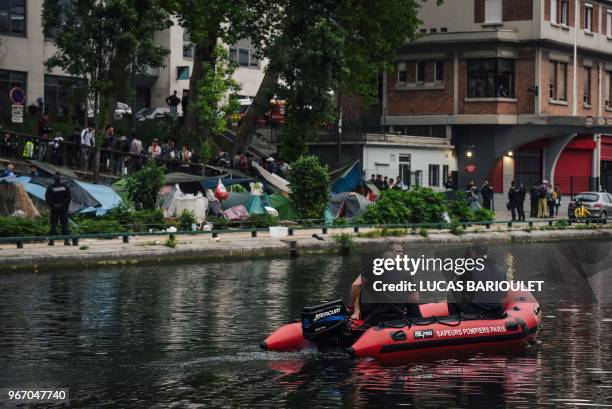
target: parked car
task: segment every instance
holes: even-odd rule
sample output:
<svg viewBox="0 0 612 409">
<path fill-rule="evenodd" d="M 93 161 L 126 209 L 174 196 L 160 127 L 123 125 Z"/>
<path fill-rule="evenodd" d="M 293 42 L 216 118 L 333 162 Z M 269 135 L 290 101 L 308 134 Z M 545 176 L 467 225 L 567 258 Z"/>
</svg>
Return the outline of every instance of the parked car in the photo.
<svg viewBox="0 0 612 409">
<path fill-rule="evenodd" d="M 170 108 L 166 107 L 150 107 L 148 108 L 143 108 L 139 110 L 136 114 L 136 120 L 140 121 L 149 120 L 164 119 L 170 116 Z"/>
<path fill-rule="evenodd" d="M 132 113 L 130 106 L 122 102 L 117 102 L 115 107 L 114 116 L 117 119 L 122 119 L 124 115 L 131 115 Z M 94 115 L 94 111 L 92 107 L 88 107 L 88 117 L 93 119 Z"/>
<path fill-rule="evenodd" d="M 568 216 L 571 220 L 576 218 L 575 209 L 582 204 L 590 214 L 589 219 L 606 220 L 612 213 L 612 195 L 605 192 L 584 192 L 577 195 L 568 205 Z"/>
</svg>

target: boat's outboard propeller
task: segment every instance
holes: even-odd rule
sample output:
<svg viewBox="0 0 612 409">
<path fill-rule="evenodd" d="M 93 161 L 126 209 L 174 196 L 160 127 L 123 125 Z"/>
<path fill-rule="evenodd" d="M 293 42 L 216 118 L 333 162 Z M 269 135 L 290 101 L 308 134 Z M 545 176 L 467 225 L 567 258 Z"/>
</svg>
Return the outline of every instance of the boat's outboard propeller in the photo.
<svg viewBox="0 0 612 409">
<path fill-rule="evenodd" d="M 337 340 L 344 332 L 346 328 L 348 320 L 348 316 L 342 299 L 314 306 L 308 307 L 304 307 L 302 311 L 302 330 L 304 338 L 319 345 L 324 345 L 337 344 Z"/>
</svg>

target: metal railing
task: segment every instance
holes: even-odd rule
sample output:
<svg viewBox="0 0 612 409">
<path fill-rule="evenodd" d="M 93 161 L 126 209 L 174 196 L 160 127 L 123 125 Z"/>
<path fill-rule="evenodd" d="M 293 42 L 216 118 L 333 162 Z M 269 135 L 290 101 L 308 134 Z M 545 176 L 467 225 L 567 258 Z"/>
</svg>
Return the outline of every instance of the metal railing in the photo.
<svg viewBox="0 0 612 409">
<path fill-rule="evenodd" d="M 121 232 L 59 235 L 0 237 L 0 243 L 15 243 L 18 249 L 23 248 L 25 243 L 42 242 L 53 240 L 69 240 L 74 245 L 79 245 L 79 239 L 112 239 L 121 238 L 124 243 L 129 243 L 130 238 L 139 237 L 172 236 L 181 235 L 203 236 L 210 235 L 213 239 L 222 234 L 251 233 L 251 238 L 257 238 L 259 232 L 269 232 L 268 228 L 254 228 L 201 230 L 181 230 L 174 232 L 163 231 L 151 232 L 133 232 L 129 231 Z M 381 224 L 353 224 L 288 226 L 288 235 L 293 237 L 296 230 L 320 230 L 323 236 L 334 230 L 353 229 L 353 233 L 360 233 L 360 229 L 402 229 L 406 230 L 427 229 L 434 229 L 438 230 L 451 229 L 451 223 L 441 223 Z M 554 228 L 554 224 L 562 220 L 569 226 L 576 223 L 568 219 L 558 219 L 554 220 L 546 219 L 520 222 L 514 221 L 459 222 L 460 227 L 483 226 L 488 229 L 495 225 L 505 225 L 510 228 L 516 225 L 521 226 L 527 226 L 530 230 L 536 225 L 545 225 L 549 228 Z M 586 220 L 585 224 L 596 223 L 606 224 L 606 221 Z"/>
<path fill-rule="evenodd" d="M 36 160 L 49 163 L 58 166 L 63 166 L 82 171 L 93 171 L 94 161 L 94 148 L 68 141 L 60 141 L 14 132 L 7 132 L 11 134 L 10 144 L 5 144 L 4 134 L 0 134 L 0 157 L 17 160 Z M 133 173 L 138 170 L 148 161 L 153 159 L 160 165 L 164 165 L 169 172 L 179 171 L 203 176 L 205 165 L 198 162 L 186 161 L 159 156 L 155 157 L 148 153 L 135 154 L 127 151 L 101 147 L 99 171 L 103 173 L 108 173 L 120 176 Z M 28 142 L 32 143 L 32 150 L 28 149 Z M 128 148 L 131 141 L 128 139 L 126 144 Z"/>
</svg>

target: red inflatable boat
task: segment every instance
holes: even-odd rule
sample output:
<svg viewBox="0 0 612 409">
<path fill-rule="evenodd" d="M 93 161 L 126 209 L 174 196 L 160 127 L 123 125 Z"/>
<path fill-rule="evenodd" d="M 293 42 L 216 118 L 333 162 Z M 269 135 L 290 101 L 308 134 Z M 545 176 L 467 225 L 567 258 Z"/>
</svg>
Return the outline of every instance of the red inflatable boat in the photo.
<svg viewBox="0 0 612 409">
<path fill-rule="evenodd" d="M 445 356 L 449 354 L 490 350 L 505 350 L 526 344 L 534 338 L 539 327 L 541 317 L 540 306 L 530 292 L 508 292 L 505 301 L 505 313 L 503 318 L 489 319 L 469 315 L 449 316 L 446 302 L 420 305 L 422 319 L 408 319 L 380 324 L 375 327 L 364 328 L 361 321 L 348 320 L 342 300 L 313 307 L 305 307 L 302 314 L 302 320 L 286 324 L 275 331 L 260 345 L 264 349 L 275 351 L 292 351 L 315 347 L 323 350 L 327 346 L 341 347 L 354 357 L 371 357 L 383 362 L 387 362 Z"/>
</svg>

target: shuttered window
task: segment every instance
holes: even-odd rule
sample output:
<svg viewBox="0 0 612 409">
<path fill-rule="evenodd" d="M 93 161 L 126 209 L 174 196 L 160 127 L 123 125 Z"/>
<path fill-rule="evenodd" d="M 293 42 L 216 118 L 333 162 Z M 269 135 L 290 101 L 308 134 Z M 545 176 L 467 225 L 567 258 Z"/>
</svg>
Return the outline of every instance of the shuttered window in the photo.
<svg viewBox="0 0 612 409">
<path fill-rule="evenodd" d="M 502 0 L 486 0 L 485 5 L 485 23 L 502 23 Z"/>
</svg>

